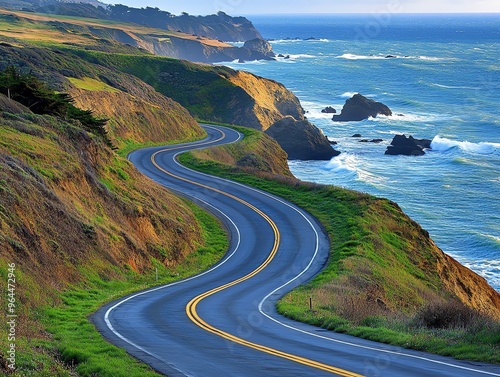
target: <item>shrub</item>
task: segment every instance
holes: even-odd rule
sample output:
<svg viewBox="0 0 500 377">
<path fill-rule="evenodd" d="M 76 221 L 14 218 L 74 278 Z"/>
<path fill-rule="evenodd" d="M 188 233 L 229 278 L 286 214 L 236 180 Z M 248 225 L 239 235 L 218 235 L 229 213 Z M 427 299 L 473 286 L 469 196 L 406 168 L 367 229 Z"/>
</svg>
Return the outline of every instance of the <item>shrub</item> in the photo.
<svg viewBox="0 0 500 377">
<path fill-rule="evenodd" d="M 423 327 L 433 329 L 448 329 L 465 328 L 473 325 L 474 322 L 481 316 L 479 313 L 457 300 L 442 301 L 440 300 L 435 300 L 430 302 L 420 310 L 419 310 L 414 318 L 414 325 L 417 327 Z"/>
</svg>

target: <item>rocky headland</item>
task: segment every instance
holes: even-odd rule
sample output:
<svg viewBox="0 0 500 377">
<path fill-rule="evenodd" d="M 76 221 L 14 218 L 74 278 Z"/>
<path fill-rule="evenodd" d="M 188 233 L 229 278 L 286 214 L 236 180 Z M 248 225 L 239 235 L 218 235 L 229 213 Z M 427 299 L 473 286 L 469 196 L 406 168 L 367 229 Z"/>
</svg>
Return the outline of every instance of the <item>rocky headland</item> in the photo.
<svg viewBox="0 0 500 377">
<path fill-rule="evenodd" d="M 109 30 L 106 25 L 98 26 L 95 20 L 90 27 L 79 22 L 71 23 L 45 17 L 39 19 L 36 15 L 11 13 L 4 15 L 15 24 L 23 25 L 27 22 L 41 25 L 55 31 L 55 39 L 71 38 L 81 44 L 88 52 L 82 53 L 70 69 L 61 57 L 65 54 L 73 54 L 72 50 L 65 52 L 39 48 L 23 48 L 8 44 L 1 45 L 0 69 L 4 69 L 10 65 L 17 67 L 23 72 L 32 72 L 43 79 L 50 80 L 57 89 L 68 91 L 74 95 L 77 105 L 113 120 L 114 127 L 110 130 L 111 136 L 120 143 L 133 133 L 143 141 L 149 138 L 158 139 L 167 135 L 152 132 L 152 127 L 160 121 L 162 110 L 180 104 L 184 109 L 178 111 L 176 117 L 168 117 L 169 122 L 178 123 L 185 108 L 190 112 L 190 116 L 200 119 L 250 127 L 265 131 L 275 123 L 286 117 L 293 117 L 297 122 L 297 128 L 305 127 L 317 135 L 321 135 L 317 128 L 305 120 L 303 108 L 296 96 L 279 83 L 244 72 L 236 71 L 226 67 L 214 67 L 170 59 L 156 59 L 137 49 L 133 55 L 131 45 L 117 42 L 129 33 L 126 28 L 115 34 L 116 28 Z M 302 147 L 295 143 L 297 150 L 287 148 L 286 152 L 296 157 L 301 156 L 313 159 L 328 159 L 327 150 L 332 158 L 336 153 L 325 136 L 303 139 Z M 170 105 L 154 105 L 159 111 L 151 111 L 149 105 L 141 105 L 143 98 L 159 97 L 154 101 L 168 103 Z M 267 42 L 255 40 L 248 43 L 260 50 L 259 54 L 271 53 Z M 91 29 L 99 33 L 101 41 L 112 41 L 93 46 L 95 34 L 86 34 Z M 290 135 L 280 133 L 277 140 L 280 145 L 293 145 L 287 139 Z M 131 125 L 144 125 L 143 130 L 150 130 L 148 135 L 138 136 L 138 129 L 131 129 Z M 99 75 L 92 69 L 77 68 L 100 62 Z M 117 114 L 128 107 L 137 110 L 125 116 Z M 124 52 L 124 48 L 129 54 L 127 60 L 113 52 Z M 187 49 L 194 54 L 191 58 L 196 59 L 196 49 Z M 128 75 L 126 79 L 117 76 L 118 72 Z M 192 43 L 179 38 L 180 43 Z M 81 40 L 75 39 L 75 34 L 81 36 Z M 121 106 L 110 106 L 119 102 Z M 288 127 L 293 125 L 287 120 Z M 105 45 L 108 51 L 102 51 Z"/>
</svg>

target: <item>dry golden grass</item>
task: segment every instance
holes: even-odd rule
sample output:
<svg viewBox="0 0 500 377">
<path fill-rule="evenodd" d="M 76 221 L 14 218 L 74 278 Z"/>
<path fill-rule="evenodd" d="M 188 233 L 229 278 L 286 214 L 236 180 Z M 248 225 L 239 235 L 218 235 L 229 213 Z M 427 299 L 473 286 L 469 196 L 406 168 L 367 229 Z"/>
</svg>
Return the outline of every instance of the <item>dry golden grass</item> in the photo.
<svg viewBox="0 0 500 377">
<path fill-rule="evenodd" d="M 287 91 L 283 85 L 277 82 L 270 80 L 263 81 L 249 72 L 239 71 L 232 75 L 228 75 L 227 79 L 234 84 L 244 89 L 251 97 L 255 102 L 253 110 L 254 115 L 259 119 L 264 131 L 276 122 L 284 117 L 284 115 L 291 115 L 298 119 L 302 119 L 304 115 L 299 112 L 301 108 L 299 101 L 291 92 Z M 286 109 L 282 107 L 286 105 Z"/>
</svg>

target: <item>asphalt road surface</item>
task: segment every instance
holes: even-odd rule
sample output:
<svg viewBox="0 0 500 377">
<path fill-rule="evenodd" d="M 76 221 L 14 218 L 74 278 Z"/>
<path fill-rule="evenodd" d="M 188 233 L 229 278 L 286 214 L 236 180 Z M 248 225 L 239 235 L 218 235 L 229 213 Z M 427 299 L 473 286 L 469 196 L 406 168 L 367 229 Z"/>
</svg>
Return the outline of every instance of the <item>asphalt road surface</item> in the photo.
<svg viewBox="0 0 500 377">
<path fill-rule="evenodd" d="M 204 273 L 172 284 L 151 289 L 128 296 L 102 307 L 92 318 L 100 332 L 111 342 L 123 348 L 161 373 L 171 376 L 230 377 L 243 376 L 398 376 L 440 376 L 500 376 L 500 366 L 460 361 L 359 339 L 288 320 L 275 312 L 275 303 L 283 294 L 317 274 L 328 260 L 328 241 L 318 222 L 308 214 L 290 203 L 261 191 L 184 168 L 175 159 L 176 155 L 187 150 L 238 141 L 242 136 L 237 132 L 227 128 L 204 125 L 209 136 L 205 140 L 188 144 L 143 149 L 132 153 L 129 158 L 142 173 L 163 185 L 193 200 L 218 216 L 229 230 L 231 237 L 230 249 L 222 261 Z"/>
</svg>

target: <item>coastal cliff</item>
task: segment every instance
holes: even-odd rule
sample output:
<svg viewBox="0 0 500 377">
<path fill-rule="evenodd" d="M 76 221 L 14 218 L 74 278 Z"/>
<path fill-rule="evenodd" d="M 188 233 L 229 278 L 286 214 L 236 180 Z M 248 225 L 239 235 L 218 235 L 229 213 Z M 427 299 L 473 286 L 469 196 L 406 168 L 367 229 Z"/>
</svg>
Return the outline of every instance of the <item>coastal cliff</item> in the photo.
<svg viewBox="0 0 500 377">
<path fill-rule="evenodd" d="M 73 16 L 133 23 L 153 28 L 188 34 L 218 40 L 236 42 L 243 42 L 257 38 L 262 39 L 261 35 L 249 19 L 242 17 L 233 17 L 221 11 L 216 14 L 204 16 L 193 16 L 186 13 L 177 16 L 167 11 L 163 11 L 158 8 L 149 7 L 135 8 L 120 4 L 109 5 L 97 0 L 83 0 L 79 1 L 65 0 L 0 0 L 0 6 L 8 9 L 67 16 Z"/>
</svg>

